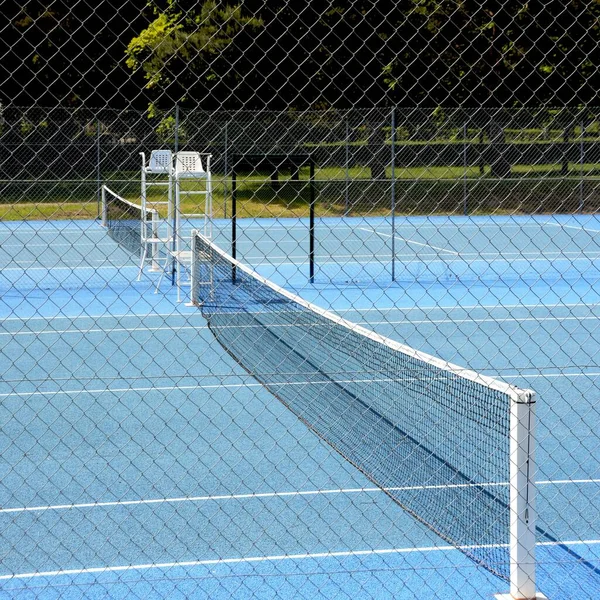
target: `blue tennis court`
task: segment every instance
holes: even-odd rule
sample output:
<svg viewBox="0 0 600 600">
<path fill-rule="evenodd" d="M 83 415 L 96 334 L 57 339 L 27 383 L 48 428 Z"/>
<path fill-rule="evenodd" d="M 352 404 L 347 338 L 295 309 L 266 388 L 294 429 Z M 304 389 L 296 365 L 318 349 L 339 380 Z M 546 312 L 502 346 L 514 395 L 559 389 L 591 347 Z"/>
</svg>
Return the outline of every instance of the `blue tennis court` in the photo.
<svg viewBox="0 0 600 600">
<path fill-rule="evenodd" d="M 137 281 L 137 261 L 113 242 L 97 222 L 46 222 L 0 223 L 1 404 L 0 531 L 3 551 L 0 598 L 104 597 L 185 598 L 306 597 L 455 597 L 458 588 L 468 597 L 488 598 L 507 591 L 507 584 L 474 563 L 404 511 L 301 422 L 218 345 L 198 309 L 178 302 L 167 278 L 155 294 L 156 276 L 146 273 Z M 538 526 L 548 534 L 537 547 L 539 588 L 550 598 L 594 598 L 600 595 L 600 469 L 596 408 L 599 400 L 600 218 L 587 215 L 552 217 L 444 217 L 326 219 L 316 222 L 316 283 L 308 284 L 308 224 L 301 220 L 240 220 L 237 256 L 260 273 L 315 304 L 406 345 L 537 393 Z M 217 223 L 216 243 L 227 249 L 230 240 L 226 222 Z"/>
</svg>

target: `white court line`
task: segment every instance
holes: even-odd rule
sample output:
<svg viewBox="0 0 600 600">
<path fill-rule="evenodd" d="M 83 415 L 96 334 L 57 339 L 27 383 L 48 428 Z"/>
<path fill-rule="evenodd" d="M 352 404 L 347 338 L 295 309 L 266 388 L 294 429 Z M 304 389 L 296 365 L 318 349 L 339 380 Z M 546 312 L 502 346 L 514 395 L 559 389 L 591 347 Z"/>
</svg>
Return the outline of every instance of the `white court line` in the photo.
<svg viewBox="0 0 600 600">
<path fill-rule="evenodd" d="M 262 387 L 261 383 L 248 383 L 226 384 L 187 385 L 134 387 L 108 388 L 87 389 L 42 391 L 0 393 L 0 398 L 17 397 L 34 397 L 36 396 L 49 397 L 65 395 L 79 395 L 90 394 L 99 395 L 105 393 L 147 392 L 155 391 L 164 392 L 179 390 L 186 391 L 218 389 L 236 389 L 243 388 Z M 299 382 L 286 384 L 282 383 L 278 385 L 303 385 Z M 188 375 L 183 377 L 193 377 Z"/>
<path fill-rule="evenodd" d="M 133 313 L 112 315 L 104 313 L 99 315 L 89 315 L 89 314 L 69 316 L 65 315 L 58 315 L 46 317 L 42 316 L 20 317 L 12 317 L 0 318 L 0 324 L 4 322 L 16 321 L 26 323 L 30 321 L 39 321 L 50 322 L 58 320 L 67 320 L 73 322 L 82 319 L 90 319 L 96 321 L 104 319 L 116 319 L 120 320 L 127 319 L 134 319 L 136 320 L 154 318 L 160 318 L 162 319 L 172 317 L 182 318 L 183 317 L 187 319 L 192 316 L 198 318 L 202 317 L 201 313 L 198 309 L 190 307 L 190 311 L 182 312 L 160 313 L 143 313 L 137 314 Z M 178 310 L 180 306 L 173 309 Z M 584 304 L 581 306 L 589 306 Z M 180 308 L 187 308 L 183 306 Z"/>
<path fill-rule="evenodd" d="M 9 248 L 21 249 L 25 247 L 28 249 L 35 248 L 46 248 L 53 249 L 65 247 L 67 248 L 91 246 L 94 248 L 106 247 L 117 248 L 116 242 L 95 241 L 88 238 L 86 239 L 80 239 L 76 238 L 72 242 L 49 240 L 45 243 L 33 243 L 24 241 L 23 243 L 3 243 L 1 250 Z"/>
<path fill-rule="evenodd" d="M 502 309 L 506 310 L 519 309 L 548 309 L 552 310 L 563 309 L 568 309 L 582 307 L 588 308 L 595 307 L 600 307 L 600 303 L 582 303 L 546 304 L 541 303 L 531 304 L 507 304 L 483 305 L 479 304 L 473 305 L 456 305 L 447 307 L 438 305 L 421 307 L 416 306 L 404 307 L 400 306 L 384 307 L 373 307 L 357 308 L 353 307 L 333 309 L 336 312 L 355 312 L 359 313 L 376 311 L 381 312 L 396 311 L 408 312 L 412 311 L 427 312 L 440 311 L 449 312 L 453 311 L 488 310 Z"/>
<path fill-rule="evenodd" d="M 160 392 L 167 392 L 179 390 L 184 391 L 196 391 L 200 390 L 262 388 L 263 384 L 248 382 L 240 383 L 227 383 L 192 385 L 155 386 L 110 388 L 106 387 L 93 389 L 83 388 L 71 390 L 28 391 L 0 393 L 0 398 L 23 397 L 30 398 L 39 396 L 46 397 L 81 395 L 91 394 L 95 395 L 134 392 L 142 393 L 155 391 Z M 524 374 L 500 374 L 501 379 L 514 379 L 559 378 L 600 377 L 600 372 L 582 373 L 552 373 L 546 374 L 542 373 Z M 398 380 L 387 378 L 370 378 L 366 379 L 341 379 L 335 380 L 338 384 L 353 383 L 387 383 Z M 300 387 L 305 386 L 307 382 L 291 382 L 281 381 L 270 384 L 280 387 Z M 331 383 L 331 379 L 321 381 L 311 381 L 312 384 L 320 384 Z M 181 378 L 194 378 L 189 375 L 180 375 Z M 220 378 L 219 374 L 213 375 Z M 249 379 L 253 378 L 248 374 Z"/>
<path fill-rule="evenodd" d="M 473 218 L 469 218 L 460 222 L 454 222 L 444 217 L 442 221 L 437 223 L 426 217 L 419 217 L 415 220 L 396 215 L 396 230 L 410 229 L 412 231 L 419 229 L 426 228 L 437 230 L 444 229 L 455 229 L 472 228 L 476 230 L 483 229 L 515 228 L 519 229 L 532 228 L 540 229 L 547 225 L 564 226 L 560 222 L 531 220 L 527 217 L 519 217 L 515 219 L 508 217 L 504 217 L 501 223 L 478 222 Z M 337 231 L 344 230 L 355 231 L 357 222 L 366 226 L 365 230 L 369 225 L 368 220 L 363 217 L 349 217 L 350 222 L 342 220 L 336 221 L 330 221 L 317 219 L 316 226 L 322 230 L 333 230 Z M 302 232 L 306 230 L 307 224 L 300 224 L 288 226 L 264 224 L 264 226 L 252 225 L 248 226 L 240 225 L 240 231 L 262 231 L 266 233 L 270 231 L 295 231 Z M 377 228 L 378 224 L 388 232 L 391 228 L 391 218 L 382 217 L 379 223 L 375 223 L 371 226 Z M 367 229 L 372 232 L 377 229 Z"/>
<path fill-rule="evenodd" d="M 436 246 L 426 243 L 418 242 L 409 238 L 402 237 L 397 234 L 389 234 L 381 232 L 369 230 L 365 228 L 356 228 L 363 231 L 368 231 L 380 237 L 392 238 L 403 241 L 409 245 L 414 245 L 427 248 L 461 257 L 475 257 L 479 256 L 498 257 L 504 258 L 508 256 L 514 256 L 524 258 L 527 256 L 540 257 L 538 260 L 544 260 L 544 257 L 556 255 L 559 256 L 566 256 L 570 255 L 580 256 L 582 252 L 571 251 L 561 252 L 561 251 L 530 253 L 532 254 L 523 253 L 516 251 L 511 252 L 495 253 L 459 252 Z M 588 231 L 600 232 L 595 230 L 585 230 Z"/>
<path fill-rule="evenodd" d="M 365 228 L 360 228 L 359 226 L 358 230 L 367 231 L 375 234 L 382 237 L 392 238 L 393 237 L 396 239 L 401 240 L 405 242 L 410 245 L 414 245 L 422 247 L 431 248 L 435 250 L 457 256 L 460 256 L 460 253 L 447 249 L 435 246 L 425 243 L 417 242 L 413 240 L 406 238 L 401 237 L 396 234 L 392 235 L 376 231 L 372 231 Z"/>
<path fill-rule="evenodd" d="M 452 306 L 448 307 L 439 306 L 421 307 L 414 306 L 406 307 L 374 307 L 356 308 L 352 307 L 335 309 L 333 311 L 339 313 L 367 313 L 372 312 L 387 313 L 394 311 L 405 313 L 417 311 L 424 313 L 441 311 L 447 314 L 456 311 L 532 309 L 567 310 L 581 307 L 586 308 L 600 307 L 600 303 L 573 303 L 571 304 L 550 305 L 544 304 L 480 305 Z M 73 323 L 82 319 L 92 320 L 96 322 L 103 319 L 122 320 L 131 319 L 135 320 L 157 318 L 192 318 L 203 319 L 200 310 L 190 306 L 190 310 L 183 312 L 161 313 L 127 314 L 76 315 L 72 316 L 60 315 L 51 316 L 11 317 L 0 318 L 0 324 L 7 322 L 15 322 L 26 323 L 33 321 L 53 322 L 58 320 L 66 320 Z M 454 319 L 423 319 L 422 323 L 451 323 L 463 321 Z M 560 318 L 562 317 L 548 317 L 549 320 L 563 320 L 567 319 L 584 320 L 598 318 L 593 316 Z M 387 324 L 406 324 L 406 319 L 398 321 L 383 321 L 379 322 L 365 321 L 366 325 L 376 323 Z M 510 319 L 504 317 L 490 320 L 494 322 L 504 322 Z M 540 320 L 547 317 L 537 319 L 531 316 L 531 320 Z M 171 330 L 171 326 L 165 326 L 165 330 Z M 466 319 L 465 322 L 473 322 L 473 319 Z M 419 321 L 410 320 L 411 324 Z M 106 331 L 114 331 L 114 329 L 107 329 Z M 44 333 L 43 329 L 37 333 Z M 82 330 L 75 330 L 78 334 Z M 25 334 L 34 332 L 22 332 Z"/>
<path fill-rule="evenodd" d="M 494 261 L 500 259 L 505 261 L 535 263 L 546 263 L 553 259 L 560 258 L 574 260 L 597 260 L 600 256 L 600 252 L 593 254 L 584 254 L 576 251 L 566 252 L 558 251 L 542 253 L 522 253 L 517 251 L 501 253 L 458 252 L 447 250 L 441 250 L 455 257 L 450 262 L 456 261 L 477 263 Z M 125 268 L 140 268 L 133 264 L 121 265 L 111 262 L 111 257 L 107 256 L 103 258 L 80 260 L 73 258 L 74 264 L 64 261 L 53 265 L 34 267 L 30 265 L 40 265 L 40 260 L 10 260 L 10 267 L 4 267 L 2 271 L 39 270 L 49 271 L 67 269 L 71 271 L 76 271 L 80 269 Z M 317 264 L 320 268 L 332 265 L 342 270 L 346 267 L 366 267 L 373 264 L 388 267 L 392 259 L 391 255 L 382 255 L 373 260 L 361 260 L 365 259 L 373 259 L 373 253 L 367 254 L 344 254 L 336 255 L 336 260 L 331 260 L 330 254 L 315 257 Z M 307 265 L 307 256 L 303 254 L 298 256 L 291 255 L 271 256 L 269 262 L 264 262 L 264 256 L 244 256 L 244 261 L 254 268 L 275 268 L 285 266 L 302 267 Z M 396 254 L 397 262 L 408 261 L 408 266 L 434 264 L 449 260 L 440 257 L 438 253 L 418 255 L 410 254 Z M 415 242 L 408 243 L 435 249 L 435 247 Z M 102 266 L 109 263 L 108 267 Z"/>
<path fill-rule="evenodd" d="M 574 229 L 581 230 L 593 233 L 600 233 L 600 230 L 590 229 L 581 225 L 570 225 L 549 221 L 544 223 L 544 225 L 554 226 L 558 227 L 562 229 Z"/>
<path fill-rule="evenodd" d="M 92 236 L 103 239 L 107 236 L 106 229 L 94 222 L 87 227 L 76 227 L 70 226 L 50 228 L 48 227 L 41 229 L 22 226 L 10 229 L 4 227 L 0 227 L 0 235 L 8 237 L 15 237 L 22 238 L 26 241 L 32 238 L 42 238 L 45 236 L 59 236 L 64 233 L 78 232 L 87 237 Z M 55 237 L 50 238 L 55 240 Z"/>
<path fill-rule="evenodd" d="M 188 330 L 192 331 L 205 330 L 209 330 L 208 326 L 204 325 L 194 326 L 190 325 L 172 326 L 165 325 L 160 327 L 150 327 L 141 325 L 137 327 L 127 328 L 123 327 L 107 328 L 79 329 L 55 330 L 24 331 L 8 332 L 0 332 L 0 337 L 5 336 L 11 337 L 32 335 L 38 337 L 44 335 L 76 335 L 99 334 L 104 334 L 108 335 L 118 333 L 175 331 L 184 331 Z"/>
<path fill-rule="evenodd" d="M 478 484 L 457 484 L 412 486 L 356 488 L 347 488 L 299 491 L 215 495 L 193 496 L 131 500 L 81 503 L 8 508 L 0 509 L 0 515 L 5 514 L 83 509 L 166 504 L 234 501 L 245 500 L 258 500 L 274 498 L 284 498 L 314 496 L 349 495 L 358 494 L 379 494 L 383 492 L 440 490 L 438 489 L 508 487 L 509 482 L 486 482 Z M 544 480 L 536 481 L 536 486 L 553 486 L 591 484 L 600 484 L 600 479 L 565 479 L 561 480 Z"/>
<path fill-rule="evenodd" d="M 131 264 L 119 265 L 121 264 L 112 263 L 107 266 L 94 266 L 90 264 L 86 264 L 86 266 L 70 266 L 62 262 L 60 265 L 50 265 L 46 267 L 5 267 L 1 269 L 3 273 L 15 271 L 22 272 L 25 270 L 26 274 L 31 271 L 43 271 L 52 274 L 53 271 L 61 271 L 68 270 L 69 272 L 84 271 L 89 272 L 92 268 L 94 271 L 103 270 L 112 270 L 135 269 L 136 271 L 139 269 L 139 265 Z M 110 261 L 107 260 L 97 261 L 104 264 Z M 39 264 L 39 261 L 29 261 L 33 264 Z M 26 264 L 24 263 L 16 263 L 19 264 Z"/>
<path fill-rule="evenodd" d="M 468 258 L 477 260 L 479 258 L 503 259 L 510 258 L 519 258 L 529 262 L 546 261 L 550 258 L 565 258 L 572 257 L 584 259 L 596 259 L 600 256 L 600 252 L 586 253 L 580 250 L 576 251 L 564 251 L 560 250 L 540 252 L 524 252 L 516 251 L 498 252 L 464 252 L 456 253 L 462 258 Z M 414 259 L 414 255 L 409 254 L 403 255 L 398 253 L 395 257 L 400 258 L 405 256 Z M 419 262 L 421 262 L 422 253 L 419 256 Z M 439 256 L 433 254 L 430 256 Z M 428 258 L 429 254 L 424 256 Z"/>
<path fill-rule="evenodd" d="M 551 316 L 541 317 L 529 317 L 519 318 L 511 317 L 475 319 L 471 318 L 451 319 L 427 319 L 411 320 L 407 323 L 406 319 L 396 320 L 368 321 L 356 321 L 355 324 L 365 326 L 406 325 L 440 325 L 471 324 L 504 324 L 533 322 L 535 323 L 559 321 L 562 323 L 568 321 L 582 322 L 587 321 L 600 321 L 600 316 Z M 190 325 L 172 326 L 166 325 L 158 327 L 141 326 L 129 328 L 124 327 L 80 329 L 46 330 L 38 330 L 7 332 L 0 332 L 0 336 L 14 337 L 18 336 L 69 335 L 106 334 L 142 332 L 181 331 L 194 331 L 209 330 L 208 325 L 200 325 L 196 326 Z M 260 326 L 246 325 L 248 326 L 232 325 L 230 326 L 222 326 L 221 329 L 253 329 Z M 273 328 L 296 328 L 295 324 L 285 324 L 283 325 L 274 325 Z"/>
<path fill-rule="evenodd" d="M 165 569 L 234 564 L 242 564 L 262 562 L 290 561 L 353 557 L 436 552 L 449 552 L 490 548 L 508 548 L 507 544 L 490 545 L 444 546 L 434 546 L 411 548 L 396 548 L 365 550 L 339 551 L 316 553 L 289 554 L 234 558 L 224 558 L 188 561 L 157 563 L 145 563 L 134 565 L 109 566 L 22 573 L 17 573 L 0 575 L 0 580 L 27 579 L 32 578 L 70 576 L 89 574 L 100 574 L 139 570 Z M 600 544 L 600 540 L 561 540 L 554 542 L 538 542 L 535 546 L 554 546 L 565 545 L 569 546 L 592 545 Z M 218 574 L 212 573 L 213 576 L 219 578 Z"/>
<path fill-rule="evenodd" d="M 357 308 L 353 307 L 334 309 L 330 309 L 339 313 L 358 312 L 387 312 L 394 311 L 409 312 L 413 311 L 426 312 L 442 311 L 446 313 L 454 311 L 489 310 L 502 309 L 506 310 L 519 309 L 548 309 L 552 310 L 577 308 L 582 307 L 587 308 L 600 307 L 600 303 L 582 303 L 548 304 L 538 303 L 536 304 L 518 304 L 474 305 L 436 306 L 422 307 L 414 306 L 404 307 L 400 306 L 386 307 L 373 307 Z M 0 323 L 8 321 L 26 322 L 40 320 L 47 322 L 64 319 L 74 322 L 80 319 L 91 319 L 95 320 L 106 319 L 138 319 L 175 317 L 180 318 L 194 315 L 201 317 L 200 311 L 194 308 L 183 312 L 161 313 L 124 314 L 74 315 L 75 316 L 58 315 L 46 317 L 41 316 L 21 317 L 8 317 L 0 319 Z"/>
<path fill-rule="evenodd" d="M 469 228 L 474 230 L 489 229 L 497 230 L 511 228 L 520 230 L 529 229 L 542 229 L 547 226 L 553 226 L 561 228 L 569 228 L 580 229 L 585 227 L 581 225 L 569 225 L 555 221 L 542 221 L 544 222 L 529 221 L 520 223 L 511 219 L 504 222 L 494 223 L 478 223 L 472 220 L 468 220 L 461 223 L 436 223 L 429 221 L 425 221 L 421 223 L 416 222 L 412 223 L 402 222 L 396 225 L 396 230 L 410 229 L 412 231 L 424 229 L 432 229 L 436 231 L 453 230 L 457 231 Z M 589 219 L 596 222 L 598 219 Z M 596 232 L 597 230 L 590 230 L 589 231 Z"/>
<path fill-rule="evenodd" d="M 110 257 L 94 259 L 77 260 L 74 256 L 70 262 L 66 261 L 61 257 L 56 257 L 59 262 L 45 266 L 40 264 L 41 260 L 12 260 L 8 263 L 11 267 L 3 267 L 2 271 L 15 270 L 21 270 L 26 269 L 27 271 L 36 270 L 44 270 L 50 272 L 54 270 L 64 270 L 75 271 L 84 268 L 92 268 L 95 270 L 101 268 L 96 265 L 106 265 L 108 262 L 110 266 L 120 269 L 133 266 L 130 264 L 124 265 L 120 265 L 116 263 L 112 263 Z M 34 267 L 30 265 L 41 265 Z"/>
<path fill-rule="evenodd" d="M 584 378 L 596 377 L 600 377 L 600 372 L 583 372 L 581 373 L 550 373 L 546 374 L 542 373 L 526 374 L 516 374 L 510 375 L 500 374 L 499 377 L 503 379 L 522 379 L 555 378 L 561 378 L 563 377 L 568 379 L 573 378 L 586 377 Z M 571 366 L 566 368 L 572 368 Z"/>
<path fill-rule="evenodd" d="M 98 259 L 84 263 L 79 262 L 73 265 L 64 262 L 59 265 L 39 266 L 29 266 L 24 262 L 10 263 L 17 266 L 3 268 L 2 271 L 15 271 L 20 272 L 43 271 L 52 276 L 53 272 L 67 270 L 73 273 L 77 271 L 97 271 L 105 269 L 113 269 L 118 270 L 139 268 L 139 266 L 128 264 L 122 265 L 106 260 Z M 389 271 L 389 262 L 382 259 L 375 260 L 363 260 L 355 262 L 341 262 L 334 260 L 319 261 L 318 268 L 334 267 L 338 275 L 352 279 L 352 272 L 346 274 L 345 269 L 364 269 L 374 265 L 380 268 L 380 272 Z M 256 270 L 286 267 L 292 267 L 298 270 L 307 267 L 307 261 L 299 262 L 285 262 L 281 256 L 282 261 L 277 263 L 267 263 L 259 262 L 253 263 L 251 259 L 245 260 L 246 264 Z M 446 264 L 446 260 L 437 256 L 425 257 L 432 260 L 414 260 L 413 256 L 407 256 L 408 262 L 399 262 L 395 264 L 400 267 L 405 266 L 409 268 L 418 265 L 424 267 L 425 274 L 433 273 L 433 271 L 428 271 L 428 267 L 442 263 Z M 537 263 L 548 264 L 553 258 L 541 258 L 527 259 L 516 256 L 512 259 L 506 256 L 502 259 L 508 262 L 525 262 L 531 265 Z M 494 272 L 494 263 L 482 258 L 474 260 L 468 259 L 469 263 L 478 264 L 484 263 L 489 264 L 489 270 L 493 275 L 494 280 L 502 277 L 502 272 Z M 592 261 L 600 259 L 600 254 L 596 257 L 587 256 L 574 259 L 569 259 L 563 255 L 559 257 L 572 262 L 576 260 Z M 531 278 L 537 276 L 543 278 L 545 271 L 540 272 L 532 270 L 521 274 L 522 276 Z M 455 259 L 458 263 L 468 262 L 463 256 Z M 317 281 L 317 284 L 327 284 L 328 275 L 325 275 L 323 281 Z M 30 261 L 29 265 L 40 265 L 39 261 Z M 417 283 L 419 278 L 418 274 L 412 276 Z M 584 276 L 585 274 L 574 271 L 575 275 Z M 371 274 L 368 281 L 364 279 L 363 283 L 370 283 Z M 398 282 L 405 283 L 406 279 L 399 279 Z M 485 274 L 481 272 L 480 277 L 485 278 Z M 377 283 L 377 279 L 373 279 L 372 283 Z M 390 285 L 397 282 L 388 281 Z M 335 278 L 331 281 L 335 285 Z M 382 287 L 384 288 L 386 282 L 384 281 Z M 297 283 L 294 288 L 300 287 Z M 372 258 L 372 254 L 367 257 Z"/>
<path fill-rule="evenodd" d="M 98 573 L 109 573 L 136 570 L 164 569 L 235 564 L 297 560 L 309 559 L 350 557 L 425 552 L 444 551 L 444 552 L 456 550 L 453 546 L 434 546 L 430 547 L 389 549 L 376 550 L 314 553 L 275 555 L 269 556 L 238 558 L 227 558 L 176 562 L 160 563 L 150 563 L 134 565 L 110 566 L 37 572 L 8 574 L 0 575 L 0 580 L 25 579 L 43 577 L 51 577 L 80 575 Z M 475 545 L 467 548 L 477 548 Z M 213 573 L 214 578 L 219 576 Z M 481 549 L 485 546 L 477 546 Z"/>
<path fill-rule="evenodd" d="M 472 250 L 467 252 L 463 251 L 453 253 L 463 259 L 497 259 L 518 258 L 531 262 L 547 260 L 551 258 L 577 258 L 593 260 L 600 257 L 600 251 L 586 253 L 582 250 L 558 250 L 541 252 L 516 250 L 503 252 L 480 252 Z M 266 258 L 264 254 L 258 255 L 245 254 L 243 258 L 245 262 L 258 261 L 251 264 L 256 267 L 272 267 L 284 264 L 292 264 L 300 266 L 307 260 L 307 253 L 297 255 L 291 254 L 279 255 L 269 254 L 269 261 L 265 262 Z M 425 259 L 435 257 L 441 260 L 438 252 L 429 254 L 408 254 L 396 253 L 396 260 L 409 259 L 415 263 L 425 262 Z M 352 253 L 346 254 L 335 254 L 337 261 L 327 261 L 333 264 L 345 264 L 339 262 L 339 259 L 373 258 L 373 252 L 365 254 Z M 385 254 L 381 253 L 375 256 L 381 260 L 375 262 L 391 261 L 392 257 L 391 253 Z M 315 259 L 319 265 L 324 264 L 319 260 L 323 258 L 327 259 L 331 258 L 331 253 L 326 254 L 316 254 Z"/>
</svg>

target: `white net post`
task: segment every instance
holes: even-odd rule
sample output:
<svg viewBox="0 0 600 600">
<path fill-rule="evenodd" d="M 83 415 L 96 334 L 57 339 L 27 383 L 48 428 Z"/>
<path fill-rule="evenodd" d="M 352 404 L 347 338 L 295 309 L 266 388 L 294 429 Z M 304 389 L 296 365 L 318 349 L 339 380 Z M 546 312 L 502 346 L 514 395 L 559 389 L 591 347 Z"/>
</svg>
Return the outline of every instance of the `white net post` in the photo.
<svg viewBox="0 0 600 600">
<path fill-rule="evenodd" d="M 210 239 L 212 239 L 213 208 L 212 183 L 212 177 L 210 164 L 212 156 L 211 154 L 206 154 L 206 185 L 205 192 L 206 190 L 205 211 L 205 222 L 204 235 Z"/>
<path fill-rule="evenodd" d="M 214 259 L 211 252 L 212 247 L 206 245 L 207 238 L 202 236 L 199 230 L 192 230 L 190 244 L 191 244 L 190 283 L 191 287 L 190 296 L 190 304 L 196 306 L 201 306 L 207 297 L 211 300 L 215 299 L 213 295 L 215 283 Z M 208 295 L 204 294 L 201 298 L 201 286 L 208 287 Z"/>
<path fill-rule="evenodd" d="M 158 211 L 154 210 L 151 213 L 151 237 L 153 241 L 151 249 L 152 256 L 151 267 L 151 272 L 161 272 L 160 257 L 160 250 L 158 241 L 159 237 L 159 227 L 160 217 Z"/>
<path fill-rule="evenodd" d="M 195 242 L 197 233 L 197 230 L 192 230 L 190 242 L 191 257 L 190 268 L 190 303 L 193 305 L 199 305 L 198 286 L 198 279 L 197 275 L 198 263 L 198 258 L 195 246 Z"/>
<path fill-rule="evenodd" d="M 531 600 L 544 598 L 536 591 L 536 564 L 535 560 L 536 522 L 535 495 L 535 393 L 528 391 L 511 403 L 510 430 L 510 594 L 497 596 L 497 600 Z"/>
<path fill-rule="evenodd" d="M 106 197 L 106 186 L 102 185 L 101 189 L 102 215 L 102 225 L 107 228 L 108 225 L 108 213 Z"/>
<path fill-rule="evenodd" d="M 141 151 L 139 154 L 141 158 L 142 165 L 141 166 L 141 173 L 140 177 L 141 189 L 140 188 L 141 204 L 144 209 L 146 205 L 147 196 L 146 183 L 146 173 L 145 168 L 146 164 L 145 153 Z"/>
</svg>

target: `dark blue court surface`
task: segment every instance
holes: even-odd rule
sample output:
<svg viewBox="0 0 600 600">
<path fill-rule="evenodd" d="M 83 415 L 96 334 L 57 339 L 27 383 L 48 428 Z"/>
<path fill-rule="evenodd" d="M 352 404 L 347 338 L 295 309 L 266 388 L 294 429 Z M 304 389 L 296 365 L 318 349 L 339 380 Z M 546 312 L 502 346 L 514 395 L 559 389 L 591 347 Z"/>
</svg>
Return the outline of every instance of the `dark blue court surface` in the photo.
<svg viewBox="0 0 600 600">
<path fill-rule="evenodd" d="M 488 598 L 508 591 L 508 584 L 479 567 L 410 516 L 313 433 L 239 366 L 215 341 L 198 309 L 178 302 L 167 277 L 156 294 L 157 275 L 145 272 L 138 283 L 136 261 L 116 245 L 97 222 L 17 222 L 0 224 L 0 425 L 0 598 L 248 598 L 346 598 L 375 597 L 416 598 Z M 302 297 L 391 338 L 444 359 L 537 392 L 538 525 L 546 534 L 537 546 L 539 588 L 550 598 L 600 598 L 600 453 L 598 433 L 600 330 L 600 219 L 592 216 L 542 217 L 417 218 L 323 220 L 316 224 L 316 283 L 308 284 L 308 224 L 300 220 L 241 220 L 237 249 L 240 260 Z M 217 223 L 216 243 L 228 249 L 227 223 Z"/>
</svg>

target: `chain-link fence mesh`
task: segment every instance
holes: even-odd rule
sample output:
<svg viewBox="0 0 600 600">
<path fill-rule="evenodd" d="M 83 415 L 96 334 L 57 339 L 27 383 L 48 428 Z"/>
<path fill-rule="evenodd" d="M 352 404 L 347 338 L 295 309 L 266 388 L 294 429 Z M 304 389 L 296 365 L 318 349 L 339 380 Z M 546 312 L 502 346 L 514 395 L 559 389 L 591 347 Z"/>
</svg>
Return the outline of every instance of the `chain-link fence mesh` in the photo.
<svg viewBox="0 0 600 600">
<path fill-rule="evenodd" d="M 447 598 L 534 597 L 591 599 L 600 597 L 600 399 L 599 370 L 600 194 L 599 5 L 594 2 L 278 2 L 25 2 L 3 1 L 0 29 L 0 598 Z"/>
</svg>

